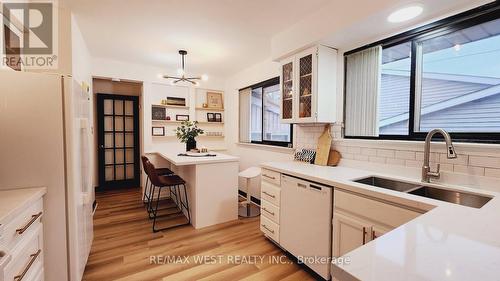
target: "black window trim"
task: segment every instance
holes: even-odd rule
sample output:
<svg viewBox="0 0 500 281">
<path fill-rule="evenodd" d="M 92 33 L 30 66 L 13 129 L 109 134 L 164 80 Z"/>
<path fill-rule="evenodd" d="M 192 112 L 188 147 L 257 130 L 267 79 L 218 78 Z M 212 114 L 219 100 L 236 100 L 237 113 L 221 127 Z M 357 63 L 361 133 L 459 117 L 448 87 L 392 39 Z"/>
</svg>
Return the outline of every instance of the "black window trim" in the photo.
<svg viewBox="0 0 500 281">
<path fill-rule="evenodd" d="M 500 1 L 495 1 L 478 7 L 420 27 L 399 34 L 349 51 L 344 53 L 344 65 L 346 65 L 346 57 L 351 54 L 379 45 L 383 48 L 387 48 L 407 42 L 411 42 L 412 53 L 411 60 L 409 117 L 408 135 L 380 135 L 376 137 L 362 136 L 349 136 L 344 134 L 344 138 L 349 139 L 397 140 L 418 141 L 424 141 L 427 134 L 426 132 L 415 132 L 414 124 L 415 112 L 415 76 L 417 59 L 415 55 L 418 41 L 419 42 L 440 36 L 489 21 L 500 18 Z M 487 143 L 500 143 L 500 132 L 496 133 L 483 132 L 473 133 L 454 133 L 450 132 L 450 134 L 455 141 L 462 142 Z M 345 110 L 346 84 L 346 76 L 347 70 L 344 66 L 344 108 Z M 344 109 L 344 124 L 346 117 Z M 436 136 L 438 140 L 442 136 Z"/>
<path fill-rule="evenodd" d="M 261 99 L 262 105 L 261 127 L 262 139 L 261 141 L 257 141 L 251 140 L 251 144 L 258 144 L 274 146 L 285 147 L 291 148 L 293 144 L 293 126 L 294 125 L 290 124 L 290 142 L 264 140 L 264 115 L 263 117 L 264 111 L 264 97 L 263 94 Z M 251 88 L 252 90 L 258 88 L 264 88 L 280 84 L 280 77 L 278 76 L 252 85 L 241 89 L 240 90 Z"/>
</svg>

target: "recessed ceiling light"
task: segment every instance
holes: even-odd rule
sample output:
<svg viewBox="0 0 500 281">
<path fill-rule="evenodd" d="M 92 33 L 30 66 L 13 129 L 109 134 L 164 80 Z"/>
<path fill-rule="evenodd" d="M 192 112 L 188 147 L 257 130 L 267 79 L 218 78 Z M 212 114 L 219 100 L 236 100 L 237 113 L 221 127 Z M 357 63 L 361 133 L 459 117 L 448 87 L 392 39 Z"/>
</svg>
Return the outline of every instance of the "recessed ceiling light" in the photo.
<svg viewBox="0 0 500 281">
<path fill-rule="evenodd" d="M 421 14 L 423 11 L 423 7 L 418 5 L 412 5 L 414 6 L 410 6 L 403 8 L 402 8 L 390 14 L 387 19 L 389 22 L 396 23 L 403 22 L 414 18 Z"/>
</svg>

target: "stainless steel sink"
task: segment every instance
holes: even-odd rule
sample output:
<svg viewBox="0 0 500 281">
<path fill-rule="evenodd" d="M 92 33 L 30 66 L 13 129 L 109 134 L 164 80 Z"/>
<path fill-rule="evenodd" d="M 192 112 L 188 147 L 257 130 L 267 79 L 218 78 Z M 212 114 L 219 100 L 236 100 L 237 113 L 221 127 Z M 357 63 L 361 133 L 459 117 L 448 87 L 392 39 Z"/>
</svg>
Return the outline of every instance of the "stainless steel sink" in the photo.
<svg viewBox="0 0 500 281">
<path fill-rule="evenodd" d="M 419 183 L 411 183 L 395 180 L 373 176 L 356 180 L 355 182 L 392 190 L 406 193 L 424 197 L 447 202 L 461 205 L 476 208 L 480 208 L 490 201 L 492 197 L 485 196 L 477 194 L 469 193 L 460 191 L 444 189 L 430 186 L 425 186 Z"/>
<path fill-rule="evenodd" d="M 424 186 L 407 193 L 424 197 L 457 204 L 476 208 L 480 208 L 490 201 L 492 198 L 490 197 L 469 193 L 432 187 Z"/>
<path fill-rule="evenodd" d="M 354 181 L 356 182 L 369 185 L 387 189 L 403 192 L 406 192 L 421 186 L 420 184 L 416 184 L 404 182 L 383 178 L 373 176 L 365 178 Z"/>
</svg>

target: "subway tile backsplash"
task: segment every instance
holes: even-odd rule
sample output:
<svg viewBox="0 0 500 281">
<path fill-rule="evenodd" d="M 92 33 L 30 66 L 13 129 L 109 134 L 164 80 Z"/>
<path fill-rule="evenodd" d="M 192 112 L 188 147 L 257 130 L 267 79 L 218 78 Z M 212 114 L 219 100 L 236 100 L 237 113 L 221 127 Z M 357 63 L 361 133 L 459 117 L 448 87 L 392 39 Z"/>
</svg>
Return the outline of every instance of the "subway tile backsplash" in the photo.
<svg viewBox="0 0 500 281">
<path fill-rule="evenodd" d="M 348 159 L 382 164 L 411 167 L 422 167 L 424 153 L 415 149 L 407 150 L 396 148 L 392 149 L 385 144 L 374 145 L 372 140 L 369 146 L 357 145 L 349 144 L 349 139 L 342 139 L 341 127 L 337 125 L 333 125 L 331 130 L 333 137 L 332 147 L 340 152 L 343 158 Z M 442 171 L 479 176 L 495 177 L 500 178 L 500 156 L 485 156 L 488 152 L 472 153 L 469 154 L 457 151 L 458 155 L 457 159 L 448 159 L 446 153 L 439 152 L 432 152 L 430 156 L 431 165 L 434 169 L 439 162 Z M 296 148 L 316 148 L 318 139 L 324 129 L 324 124 L 319 125 L 296 125 L 295 130 L 295 144 Z"/>
</svg>

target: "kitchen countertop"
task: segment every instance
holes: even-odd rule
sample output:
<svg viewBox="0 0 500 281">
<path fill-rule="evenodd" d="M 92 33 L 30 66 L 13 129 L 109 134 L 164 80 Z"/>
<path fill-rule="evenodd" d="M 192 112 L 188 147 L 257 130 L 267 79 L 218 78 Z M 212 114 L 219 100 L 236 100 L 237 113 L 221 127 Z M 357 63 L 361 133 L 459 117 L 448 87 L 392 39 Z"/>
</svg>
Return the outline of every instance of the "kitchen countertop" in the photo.
<svg viewBox="0 0 500 281">
<path fill-rule="evenodd" d="M 43 196 L 46 192 L 46 187 L 40 187 L 38 188 L 22 188 L 14 189 L 0 190 L 0 226 L 4 224 L 22 211 L 21 208 L 26 205 L 36 201 Z"/>
<path fill-rule="evenodd" d="M 488 191 L 453 185 L 444 186 L 448 188 L 495 197 L 480 209 L 463 206 L 353 182 L 352 180 L 368 176 L 375 175 L 413 182 L 420 182 L 419 178 L 398 176 L 398 171 L 377 172 L 345 167 L 325 167 L 296 162 L 271 162 L 262 164 L 261 167 L 320 183 L 418 209 L 425 213 L 376 239 L 348 253 L 344 257 L 349 259 L 350 263 L 337 264 L 333 265 L 333 273 L 338 280 L 382 280 L 386 281 L 397 280 L 499 280 L 500 254 L 500 194 L 492 191 Z M 443 185 L 427 184 L 425 185 L 442 187 Z"/>
<path fill-rule="evenodd" d="M 177 166 L 192 165 L 207 164 L 229 162 L 234 162 L 239 161 L 239 157 L 224 154 L 216 152 L 209 152 L 217 156 L 198 157 L 178 156 L 179 153 L 186 153 L 182 151 L 181 152 L 168 150 L 161 150 L 157 151 L 147 152 L 153 154 L 157 154 L 164 158 L 172 164 Z"/>
</svg>

